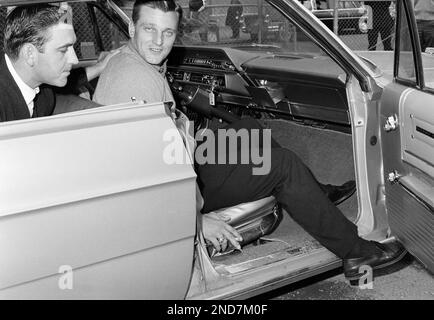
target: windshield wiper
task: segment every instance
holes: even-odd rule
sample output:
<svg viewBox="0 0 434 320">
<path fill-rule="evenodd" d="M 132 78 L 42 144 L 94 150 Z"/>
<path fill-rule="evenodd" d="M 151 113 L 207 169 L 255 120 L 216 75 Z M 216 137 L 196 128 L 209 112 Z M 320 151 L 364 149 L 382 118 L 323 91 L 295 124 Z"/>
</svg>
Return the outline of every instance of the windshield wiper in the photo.
<svg viewBox="0 0 434 320">
<path fill-rule="evenodd" d="M 234 47 L 232 48 L 241 49 L 270 49 L 273 51 L 281 51 L 282 49 L 282 48 L 276 45 L 266 44 L 253 43 L 249 44 L 246 44 Z"/>
</svg>

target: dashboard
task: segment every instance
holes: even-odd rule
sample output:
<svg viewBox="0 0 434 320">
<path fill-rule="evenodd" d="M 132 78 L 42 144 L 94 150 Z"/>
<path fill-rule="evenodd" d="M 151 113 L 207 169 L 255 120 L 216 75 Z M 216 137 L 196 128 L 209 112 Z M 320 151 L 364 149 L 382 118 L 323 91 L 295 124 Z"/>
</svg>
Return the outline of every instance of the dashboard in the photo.
<svg viewBox="0 0 434 320">
<path fill-rule="evenodd" d="M 235 55 L 231 55 L 231 50 L 227 48 L 189 47 L 185 47 L 175 46 L 168 60 L 168 75 L 181 84 L 185 84 L 198 85 L 206 89 L 213 89 L 219 92 L 220 95 L 227 93 L 247 97 L 249 94 L 245 87 L 250 85 L 250 81 L 242 75 L 241 69 L 241 65 L 246 58 Z"/>
<path fill-rule="evenodd" d="M 349 126 L 348 105 L 346 93 L 346 73 L 327 56 L 317 56 L 289 54 L 281 55 L 275 53 L 240 50 L 234 48 L 179 46 L 175 46 L 168 60 L 167 73 L 169 80 L 175 81 L 181 87 L 185 85 L 199 87 L 215 95 L 215 106 L 232 110 L 238 109 L 251 110 L 272 114 L 276 117 L 289 118 L 303 118 L 334 123 Z"/>
</svg>

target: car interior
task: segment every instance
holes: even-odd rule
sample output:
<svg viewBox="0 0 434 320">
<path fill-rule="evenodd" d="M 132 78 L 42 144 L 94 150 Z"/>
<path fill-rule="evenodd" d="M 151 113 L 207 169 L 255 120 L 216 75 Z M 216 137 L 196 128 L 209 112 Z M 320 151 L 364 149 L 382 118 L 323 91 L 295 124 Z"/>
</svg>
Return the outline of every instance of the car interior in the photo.
<svg viewBox="0 0 434 320">
<path fill-rule="evenodd" d="M 355 175 L 351 129 L 346 82 L 346 73 L 299 29 L 292 27 L 294 34 L 276 43 L 275 36 L 266 37 L 263 44 L 249 43 L 202 45 L 190 34 L 184 34 L 169 56 L 167 77 L 172 86 L 178 107 L 194 120 L 196 130 L 206 128 L 217 129 L 238 118 L 251 117 L 261 122 L 265 128 L 271 128 L 273 136 L 282 146 L 291 149 L 299 155 L 321 183 L 340 184 L 353 179 Z M 308 254 L 322 246 L 297 225 L 286 212 L 278 215 L 274 199 L 264 199 L 257 202 L 220 210 L 227 214 L 233 212 L 256 211 L 263 212 L 250 221 L 250 226 L 239 224 L 249 230 L 257 226 L 264 226 L 264 217 L 274 213 L 276 217 L 265 231 L 265 235 L 259 238 L 256 232 L 256 239 L 243 247 L 241 252 L 236 250 L 227 250 L 228 254 L 213 254 L 211 250 L 206 251 L 214 270 L 223 275 L 234 275 L 269 264 L 273 261 Z M 357 194 L 338 206 L 347 218 L 355 222 L 359 213 Z M 272 11 L 273 16 L 280 16 L 280 21 L 286 21 L 276 9 L 269 7 L 268 12 Z M 214 105 L 210 105 L 210 94 L 215 97 Z M 190 295 L 195 296 L 195 290 L 191 290 Z M 209 244 L 200 243 L 209 249 Z"/>
<path fill-rule="evenodd" d="M 273 136 L 278 143 L 299 155 L 321 183 L 338 185 L 355 178 L 351 121 L 349 111 L 349 98 L 347 94 L 347 73 L 300 30 L 295 28 L 297 35 L 276 42 L 274 37 L 261 44 L 251 43 L 231 43 L 210 45 L 191 42 L 191 37 L 175 46 L 168 60 L 167 78 L 171 84 L 178 108 L 185 112 L 195 123 L 195 130 L 206 128 L 217 129 L 236 119 L 247 117 L 255 118 L 266 128 L 271 128 Z M 252 205 L 247 204 L 240 210 L 261 211 L 256 217 L 261 223 L 267 214 L 272 213 L 277 217 L 264 234 L 242 247 L 242 251 L 231 250 L 226 254 L 214 254 L 208 249 L 206 258 L 217 273 L 224 275 L 234 275 L 290 257 L 302 256 L 321 248 L 320 244 L 297 225 L 285 211 L 281 215 L 273 197 Z M 126 31 L 119 30 L 119 25 L 93 3 L 71 3 L 74 15 L 74 25 L 77 36 L 75 48 L 82 67 L 95 61 L 100 52 L 120 47 L 128 41 Z M 360 217 L 357 193 L 338 207 L 354 223 Z M 90 99 L 92 95 L 92 88 L 85 88 L 80 96 Z M 4 22 L 5 8 L 0 8 L 0 23 Z M 216 98 L 210 106 L 210 95 Z M 199 294 L 196 288 L 189 295 Z M 275 15 L 282 15 L 272 7 Z M 96 85 L 97 79 L 91 85 Z M 205 248 L 207 243 L 201 243 Z"/>
<path fill-rule="evenodd" d="M 252 117 L 258 119 L 266 128 L 270 128 L 274 137 L 282 146 L 295 151 L 312 170 L 317 178 L 324 183 L 339 184 L 354 178 L 351 133 L 351 129 L 348 117 L 348 109 L 343 71 L 326 56 L 313 58 L 308 56 L 253 53 L 242 54 L 239 50 L 229 48 L 187 47 L 177 46 L 173 50 L 168 62 L 168 75 L 175 85 L 175 95 L 179 97 L 178 103 L 196 123 L 197 128 L 217 128 L 224 125 L 219 119 L 230 121 L 234 118 Z M 242 253 L 224 259 L 239 261 L 250 258 L 250 247 L 254 256 L 260 252 L 259 247 L 264 247 L 266 253 L 270 250 L 281 250 L 287 246 L 304 250 L 316 241 L 312 241 L 307 247 L 296 245 L 305 243 L 309 237 L 292 222 L 285 213 L 282 223 L 269 238 L 277 241 L 262 241 L 260 246 L 251 246 Z M 357 216 L 357 197 L 353 197 L 340 206 L 348 218 L 355 220 Z M 212 114 L 209 118 L 199 114 L 211 91 L 216 95 L 216 106 L 211 107 L 217 119 Z M 182 99 L 183 95 L 194 96 L 188 102 Z M 335 169 L 330 171 L 331 163 Z M 203 89 L 198 92 L 197 87 Z"/>
</svg>

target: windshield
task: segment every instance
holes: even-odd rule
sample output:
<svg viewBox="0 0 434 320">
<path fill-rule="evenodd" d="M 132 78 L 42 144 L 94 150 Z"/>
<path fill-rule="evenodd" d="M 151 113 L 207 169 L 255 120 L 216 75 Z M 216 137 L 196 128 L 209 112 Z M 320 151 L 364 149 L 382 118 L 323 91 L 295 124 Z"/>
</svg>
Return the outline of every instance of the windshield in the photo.
<svg viewBox="0 0 434 320">
<path fill-rule="evenodd" d="M 179 44 L 201 46 L 218 46 L 229 47 L 249 51 L 260 51 L 278 53 L 296 53 L 323 54 L 321 49 L 300 30 L 277 10 L 265 1 L 261 0 L 234 0 L 218 1 L 207 0 L 205 8 L 201 9 L 194 6 L 195 1 L 189 0 L 178 1 L 183 10 L 183 16 L 180 27 L 180 32 L 177 40 Z M 131 9 L 127 5 L 123 9 L 131 18 Z"/>
<path fill-rule="evenodd" d="M 185 45 L 206 46 L 219 46 L 235 48 L 248 51 L 260 51 L 276 53 L 324 55 L 322 50 L 301 30 L 290 20 L 266 1 L 262 0 L 181 0 L 177 1 L 183 9 L 183 17 L 180 27 L 178 43 Z M 316 16 L 348 46 L 353 50 L 382 50 L 389 49 L 389 43 L 392 37 L 392 25 L 388 19 L 384 18 L 384 28 L 388 28 L 389 34 L 383 33 L 386 38 L 375 46 L 372 41 L 368 41 L 368 31 L 373 28 L 372 21 L 373 6 L 376 11 L 386 5 L 388 15 L 391 1 L 382 1 L 371 4 L 369 2 L 340 0 L 309 0 L 297 0 Z M 131 17 L 131 10 L 132 1 L 124 1 L 123 10 Z"/>
</svg>

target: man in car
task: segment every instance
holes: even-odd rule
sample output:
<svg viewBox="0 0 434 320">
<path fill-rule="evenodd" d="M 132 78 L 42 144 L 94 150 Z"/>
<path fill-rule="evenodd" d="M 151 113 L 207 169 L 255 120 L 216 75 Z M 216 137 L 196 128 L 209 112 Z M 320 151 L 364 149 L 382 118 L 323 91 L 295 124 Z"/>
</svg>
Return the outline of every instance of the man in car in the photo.
<svg viewBox="0 0 434 320">
<path fill-rule="evenodd" d="M 73 96 L 59 95 L 57 96 L 52 86 L 59 87 L 69 86 L 73 90 L 99 75 L 109 60 L 116 52 L 109 53 L 95 65 L 85 68 L 71 69 L 78 61 L 73 48 L 76 38 L 71 22 L 71 16 L 67 9 L 50 5 L 32 5 L 28 6 L 20 6 L 10 11 L 7 17 L 4 35 L 4 55 L 0 57 L 0 121 L 7 121 L 52 115 L 55 110 L 69 111 L 98 106 L 89 100 Z"/>
<path fill-rule="evenodd" d="M 357 279 L 361 277 L 359 268 L 364 265 L 370 265 L 374 270 L 398 261 L 406 252 L 398 242 L 390 242 L 386 244 L 365 240 L 358 236 L 357 227 L 346 218 L 325 193 L 308 168 L 293 152 L 274 144 L 271 149 L 271 167 L 268 175 L 252 175 L 252 164 L 196 164 L 196 171 L 204 202 L 200 218 L 204 237 L 212 243 L 219 250 L 226 247 L 228 241 L 239 248 L 240 234 L 224 221 L 208 213 L 214 210 L 260 199 L 273 195 L 293 219 L 324 246 L 344 260 L 344 268 L 345 276 L 350 279 Z M 110 104 L 130 101 L 131 97 L 149 102 L 174 100 L 170 88 L 165 76 L 166 59 L 171 50 L 175 40 L 179 21 L 182 13 L 180 7 L 173 1 L 159 1 L 137 0 L 134 5 L 130 30 L 130 41 L 122 51 L 110 61 L 100 77 L 94 98 L 100 104 Z M 256 128 L 257 124 L 242 119 L 242 123 L 233 123 L 229 127 L 245 127 Z M 340 195 L 348 195 L 353 191 L 346 185 Z M 339 187 L 331 189 L 336 191 Z"/>
</svg>

